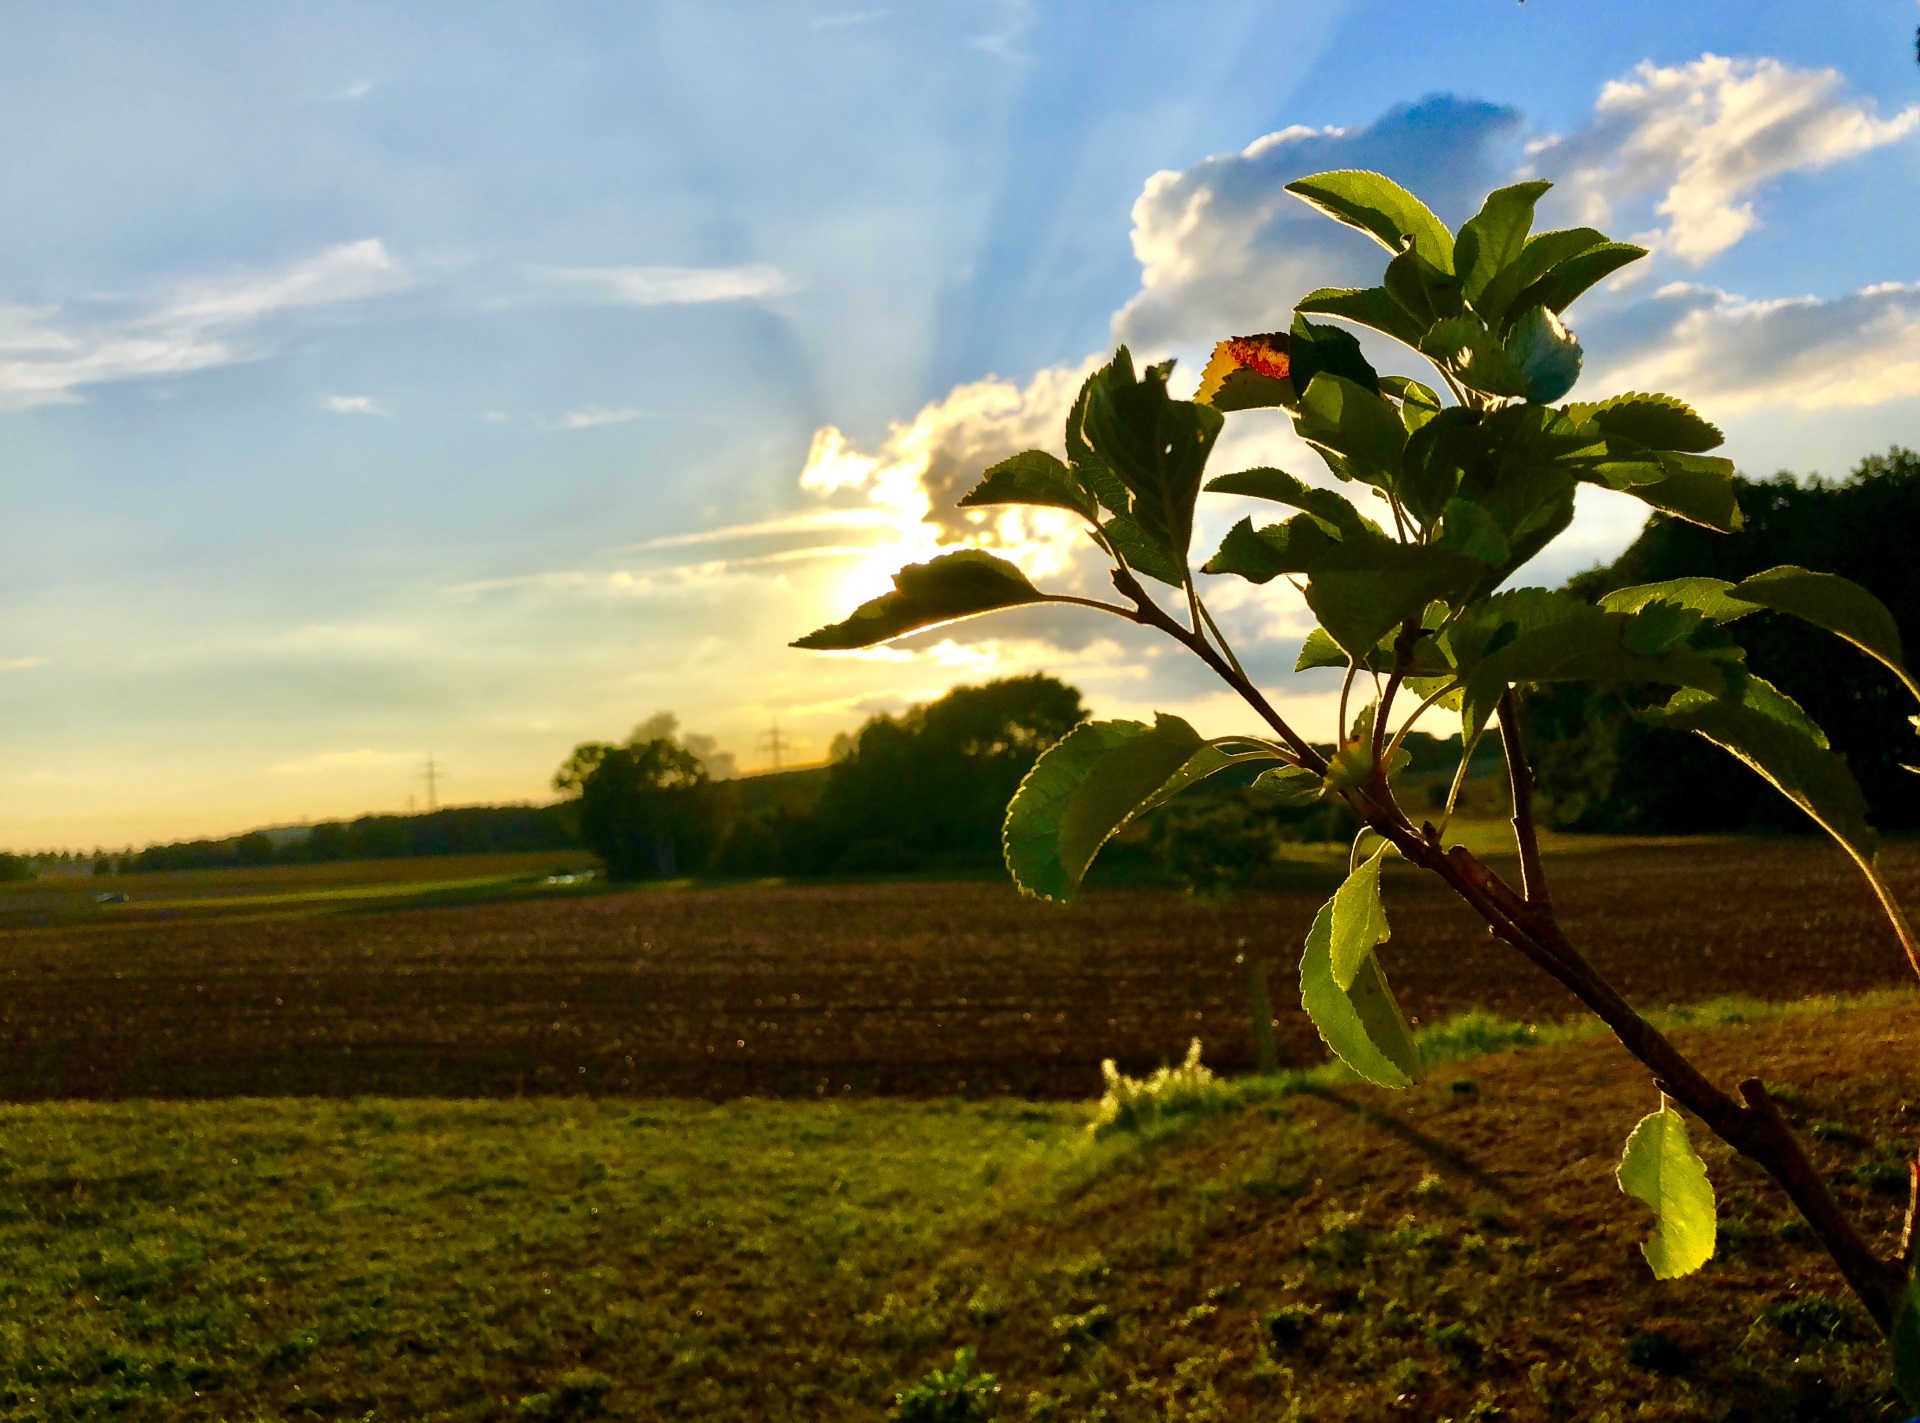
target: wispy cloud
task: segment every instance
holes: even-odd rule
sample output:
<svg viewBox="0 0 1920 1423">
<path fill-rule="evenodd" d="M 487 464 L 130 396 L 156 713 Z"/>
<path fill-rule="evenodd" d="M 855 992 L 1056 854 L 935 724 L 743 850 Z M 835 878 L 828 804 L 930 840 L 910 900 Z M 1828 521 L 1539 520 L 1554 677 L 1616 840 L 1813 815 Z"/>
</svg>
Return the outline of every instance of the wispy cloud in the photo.
<svg viewBox="0 0 1920 1423">
<path fill-rule="evenodd" d="M 890 12 L 884 8 L 871 10 L 817 15 L 810 19 L 810 27 L 817 30 L 847 27 L 873 22 L 885 18 Z"/>
<path fill-rule="evenodd" d="M 546 269 L 542 275 L 575 300 L 612 305 L 648 306 L 679 305 L 760 300 L 789 290 L 789 281 L 777 268 L 763 263 L 712 267 L 660 266 L 619 266 Z"/>
<path fill-rule="evenodd" d="M 43 656 L 28 656 L 5 660 L 0 660 L 0 673 L 4 673 L 27 670 L 47 665 L 49 659 Z"/>
<path fill-rule="evenodd" d="M 896 526 L 898 518 L 890 512 L 868 508 L 817 511 L 697 532 L 664 536 L 626 547 L 626 551 L 637 552 L 749 540 L 755 538 L 854 529 L 890 529 Z"/>
<path fill-rule="evenodd" d="M 632 407 L 609 408 L 596 405 L 588 405 L 565 412 L 552 420 L 536 420 L 536 428 L 557 431 L 573 431 L 620 425 L 655 417 L 655 413 Z"/>
<path fill-rule="evenodd" d="M 248 340 L 249 330 L 283 313 L 361 301 L 407 288 L 415 276 L 375 238 L 336 246 L 274 268 L 237 271 L 176 281 L 142 301 L 94 302 L 89 309 L 0 307 L 0 411 L 76 401 L 82 388 L 98 384 L 188 373 L 256 358 L 266 349 L 260 336 Z"/>
<path fill-rule="evenodd" d="M 319 403 L 322 409 L 334 414 L 347 415 L 384 416 L 391 413 L 369 396 L 332 394 L 322 397 Z"/>
<path fill-rule="evenodd" d="M 379 81 L 370 77 L 362 77 L 351 82 L 328 95 L 328 99 L 337 102 L 356 102 L 366 99 L 376 88 Z"/>
</svg>

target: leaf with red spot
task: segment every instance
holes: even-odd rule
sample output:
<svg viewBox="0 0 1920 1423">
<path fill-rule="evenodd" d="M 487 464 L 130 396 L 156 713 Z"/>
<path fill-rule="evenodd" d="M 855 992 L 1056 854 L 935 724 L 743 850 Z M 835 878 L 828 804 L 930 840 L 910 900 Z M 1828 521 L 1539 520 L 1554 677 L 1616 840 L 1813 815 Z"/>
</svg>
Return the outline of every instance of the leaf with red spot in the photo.
<svg viewBox="0 0 1920 1423">
<path fill-rule="evenodd" d="M 1288 334 L 1279 332 L 1231 338 L 1218 343 L 1202 377 L 1195 401 L 1224 412 L 1282 406 L 1290 408 L 1298 403 L 1291 375 L 1291 356 Z"/>
</svg>

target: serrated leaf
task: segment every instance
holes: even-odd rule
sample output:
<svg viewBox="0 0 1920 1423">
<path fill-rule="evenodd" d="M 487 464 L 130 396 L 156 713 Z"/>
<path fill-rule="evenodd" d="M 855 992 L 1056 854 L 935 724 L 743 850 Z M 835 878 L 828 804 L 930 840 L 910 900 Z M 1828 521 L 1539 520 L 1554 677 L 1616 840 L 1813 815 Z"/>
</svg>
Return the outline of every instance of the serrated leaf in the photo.
<svg viewBox="0 0 1920 1423">
<path fill-rule="evenodd" d="M 1359 512 L 1350 501 L 1336 491 L 1311 486 L 1284 471 L 1268 467 L 1258 467 L 1218 477 L 1205 485 L 1206 491 L 1264 499 L 1306 511 L 1330 536 L 1341 537 L 1354 533 L 1384 536 L 1378 525 Z"/>
<path fill-rule="evenodd" d="M 1002 838 L 1007 867 L 1022 892 L 1056 900 L 1071 899 L 1097 851 L 1196 755 L 1208 748 L 1184 720 L 1160 713 L 1153 727 L 1129 721 L 1082 724 L 1042 755 L 1020 785 L 1008 808 Z"/>
<path fill-rule="evenodd" d="M 1383 276 L 1383 284 L 1388 293 L 1407 315 L 1412 325 L 1424 332 L 1439 320 L 1460 314 L 1462 303 L 1460 289 L 1452 274 L 1438 269 L 1416 250 L 1409 249 L 1390 261 Z"/>
<path fill-rule="evenodd" d="M 1455 243 L 1455 269 L 1459 276 L 1464 297 L 1476 304 L 1498 273 L 1519 259 L 1526 243 L 1538 200 L 1553 184 L 1541 179 L 1501 188 L 1488 195 L 1480 211 L 1463 225 Z"/>
<path fill-rule="evenodd" d="M 1431 601 L 1461 595 L 1486 573 L 1483 563 L 1450 549 L 1385 541 L 1361 545 L 1349 540 L 1328 553 L 1312 572 L 1305 594 L 1308 605 L 1332 639 L 1356 658 L 1366 658 L 1386 634 L 1422 613 Z"/>
<path fill-rule="evenodd" d="M 1296 390 L 1304 392 L 1315 376 L 1324 372 L 1341 376 L 1375 392 L 1379 390 L 1378 374 L 1366 357 L 1354 333 L 1336 326 L 1308 321 L 1304 315 L 1296 314 L 1288 335 L 1292 377 Z"/>
<path fill-rule="evenodd" d="M 1340 221 L 1368 233 L 1396 255 L 1410 245 L 1443 273 L 1453 272 L 1453 238 L 1449 231 L 1417 197 L 1381 174 L 1362 170 L 1337 170 L 1310 176 L 1285 185 L 1287 190 Z"/>
<path fill-rule="evenodd" d="M 1369 288 L 1322 288 L 1311 293 L 1296 305 L 1296 312 L 1335 316 L 1386 334 L 1417 350 L 1425 327 L 1413 319 L 1385 286 Z"/>
<path fill-rule="evenodd" d="M 1375 954 L 1369 954 L 1355 974 L 1350 988 L 1343 990 L 1333 976 L 1331 950 L 1333 905 L 1331 899 L 1318 912 L 1308 935 L 1301 964 L 1302 1003 L 1323 1042 L 1345 1064 L 1363 1079 L 1383 1087 L 1398 1089 L 1410 1086 L 1419 1072 L 1419 1056 L 1409 1028 L 1394 999 Z"/>
<path fill-rule="evenodd" d="M 1703 454 L 1725 442 L 1722 432 L 1677 398 L 1665 395 L 1629 392 L 1595 404 L 1576 404 L 1568 407 L 1567 414 L 1581 424 L 1592 424 L 1606 435 L 1627 438 L 1651 449 Z"/>
<path fill-rule="evenodd" d="M 1622 1191 L 1652 1208 L 1657 1216 L 1654 1234 L 1640 1247 L 1655 1277 L 1666 1281 L 1695 1272 L 1714 1254 L 1717 1228 L 1715 1198 L 1704 1163 L 1690 1144 L 1683 1116 L 1663 1102 L 1662 1108 L 1639 1121 L 1628 1139 L 1616 1177 Z"/>
<path fill-rule="evenodd" d="M 1505 533 L 1490 513 L 1474 500 L 1456 498 L 1448 501 L 1441 514 L 1437 546 L 1454 550 L 1497 568 L 1510 557 L 1510 546 Z"/>
<path fill-rule="evenodd" d="M 1525 310 L 1513 324 L 1504 344 L 1507 355 L 1519 368 L 1526 382 L 1526 397 L 1533 402 L 1546 405 L 1559 400 L 1577 383 L 1582 367 L 1583 353 L 1580 344 L 1551 311 L 1542 305 Z"/>
<path fill-rule="evenodd" d="M 1165 366 L 1150 367 L 1136 380 L 1129 351 L 1122 345 L 1109 365 L 1098 372 L 1089 389 L 1081 430 L 1094 451 L 1132 495 L 1129 515 L 1182 566 L 1191 540 L 1193 511 L 1208 456 L 1222 428 L 1223 416 L 1213 407 L 1173 399 L 1167 391 Z"/>
<path fill-rule="evenodd" d="M 1043 451 L 1033 450 L 1020 453 L 989 468 L 974 489 L 957 502 L 962 507 L 1008 504 L 1047 506 L 1067 509 L 1093 521 L 1097 512 L 1096 501 L 1072 471 L 1057 458 Z"/>
<path fill-rule="evenodd" d="M 1101 528 L 1113 550 L 1129 567 L 1174 587 L 1185 587 L 1186 569 L 1167 549 L 1165 545 L 1128 515 L 1113 515 Z"/>
<path fill-rule="evenodd" d="M 1632 613 L 1653 602 L 1665 602 L 1696 610 L 1713 623 L 1724 625 L 1759 610 L 1759 605 L 1732 596 L 1733 584 L 1725 580 L 1705 577 L 1690 577 L 1621 588 L 1603 595 L 1598 605 L 1609 611 Z"/>
<path fill-rule="evenodd" d="M 1257 777 L 1250 788 L 1253 794 L 1284 808 L 1302 808 L 1316 802 L 1323 790 L 1321 777 L 1302 767 L 1289 765 L 1274 768 L 1263 772 Z"/>
<path fill-rule="evenodd" d="M 1329 451 L 1341 458 L 1343 465 L 1330 464 L 1337 476 L 1352 475 L 1379 487 L 1390 487 L 1400 472 L 1401 454 L 1407 441 L 1407 431 L 1397 412 L 1383 397 L 1345 377 L 1325 372 L 1315 375 L 1302 396 L 1294 427 L 1301 438 L 1324 454 Z"/>
<path fill-rule="evenodd" d="M 1654 600 L 1646 603 L 1633 614 L 1622 630 L 1622 643 L 1628 650 L 1646 656 L 1656 656 L 1682 644 L 1703 622 L 1703 615 L 1699 610 L 1666 600 Z"/>
<path fill-rule="evenodd" d="M 1358 970 L 1379 944 L 1387 941 L 1391 934 L 1380 890 L 1381 861 L 1389 846 L 1385 842 L 1348 877 L 1334 894 L 1330 950 L 1331 971 L 1336 985 L 1343 990 L 1351 989 Z"/>
<path fill-rule="evenodd" d="M 1259 408 L 1292 407 L 1297 398 L 1292 380 L 1289 336 L 1278 332 L 1231 338 L 1217 343 L 1201 378 L 1195 401 L 1225 412 Z"/>
<path fill-rule="evenodd" d="M 1309 632 L 1304 641 L 1294 669 L 1296 673 L 1315 668 L 1330 667 L 1347 668 L 1351 663 L 1351 656 L 1322 628 L 1316 627 Z"/>
<path fill-rule="evenodd" d="M 845 650 L 870 646 L 912 632 L 985 612 L 1047 600 L 1014 564 L 979 550 L 962 550 L 903 568 L 894 575 L 895 590 L 863 604 L 845 621 L 818 629 L 790 645 L 813 650 Z"/>
<path fill-rule="evenodd" d="M 1863 862 L 1872 861 L 1879 838 L 1869 823 L 1865 799 L 1844 760 L 1777 715 L 1779 709 L 1750 706 L 1737 699 L 1712 696 L 1702 690 L 1682 688 L 1662 707 L 1640 714 L 1650 724 L 1697 733 L 1741 760 L 1796 804 Z"/>
<path fill-rule="evenodd" d="M 1151 796 L 1139 806 L 1135 813 L 1136 817 L 1156 808 L 1198 783 L 1232 766 L 1267 760 L 1278 760 L 1279 756 L 1228 752 L 1219 745 L 1209 743 L 1196 752 Z"/>
<path fill-rule="evenodd" d="M 1285 522 L 1255 530 L 1250 519 L 1241 519 L 1229 530 L 1217 552 L 1201 567 L 1203 572 L 1216 575 L 1237 575 L 1262 585 L 1283 574 L 1304 574 L 1316 566 L 1338 544 L 1311 515 L 1302 513 Z"/>
<path fill-rule="evenodd" d="M 1658 459 L 1664 474 L 1658 481 L 1616 486 L 1653 507 L 1693 523 L 1722 532 L 1736 532 L 1744 526 L 1744 518 L 1738 506 L 1734 483 L 1734 468 L 1730 460 L 1672 452 L 1659 452 Z"/>
<path fill-rule="evenodd" d="M 1435 418 L 1446 408 L 1435 390 L 1419 381 L 1401 376 L 1384 376 L 1379 379 L 1380 392 L 1394 397 L 1400 401 L 1402 419 L 1410 433 L 1416 431 Z"/>
<path fill-rule="evenodd" d="M 1862 586 L 1838 575 L 1807 570 L 1793 565 L 1781 565 L 1754 575 L 1734 587 L 1731 596 L 1799 618 L 1843 638 L 1893 671 L 1914 695 L 1920 698 L 1920 686 L 1904 667 L 1902 643 L 1898 626 L 1886 606 Z"/>
<path fill-rule="evenodd" d="M 1909 1405 L 1920 1406 L 1920 1272 L 1916 1272 L 1909 1282 L 1904 1299 L 1896 1314 L 1889 1340 L 1890 1364 L 1895 1385 Z"/>
</svg>

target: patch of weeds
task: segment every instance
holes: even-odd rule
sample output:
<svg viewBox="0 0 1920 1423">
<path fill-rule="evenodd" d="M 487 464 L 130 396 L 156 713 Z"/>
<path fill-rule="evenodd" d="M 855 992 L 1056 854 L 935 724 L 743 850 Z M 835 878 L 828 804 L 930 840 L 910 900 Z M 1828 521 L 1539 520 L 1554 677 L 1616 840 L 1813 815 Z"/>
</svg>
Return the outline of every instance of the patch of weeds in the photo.
<svg viewBox="0 0 1920 1423">
<path fill-rule="evenodd" d="M 1116 1322 L 1104 1304 L 1097 1304 L 1082 1313 L 1055 1316 L 1050 1323 L 1052 1334 L 1062 1339 L 1068 1348 L 1079 1345 L 1084 1347 L 1110 1339 L 1114 1332 Z"/>
<path fill-rule="evenodd" d="M 950 1371 L 931 1370 L 924 1379 L 897 1394 L 891 1417 L 904 1423 L 965 1423 L 997 1417 L 999 1410 L 1000 1384 L 992 1373 L 975 1373 L 976 1350 L 969 1346 L 956 1350 Z"/>
<path fill-rule="evenodd" d="M 1808 1129 L 1809 1134 L 1823 1143 L 1845 1146 L 1856 1146 L 1864 1144 L 1863 1138 L 1856 1132 L 1842 1123 L 1829 1120 L 1814 1122 Z"/>
<path fill-rule="evenodd" d="M 1904 1160 L 1891 1160 L 1883 1157 L 1855 1167 L 1851 1174 L 1854 1183 L 1871 1191 L 1904 1199 L 1910 1192 L 1910 1175 L 1908 1163 Z"/>
<path fill-rule="evenodd" d="M 1806 1342 L 1843 1340 L 1858 1337 L 1858 1332 L 1846 1307 L 1832 1298 L 1817 1294 L 1807 1294 L 1772 1304 L 1761 1312 L 1760 1321 L 1793 1338 Z"/>
<path fill-rule="evenodd" d="M 1695 1363 L 1692 1352 L 1670 1334 L 1661 1329 L 1630 1333 L 1625 1342 L 1625 1355 L 1631 1366 L 1645 1371 L 1667 1375 L 1679 1375 L 1688 1372 Z"/>
<path fill-rule="evenodd" d="M 1006 1314 L 1007 1304 L 1005 1295 L 990 1282 L 981 1285 L 968 1299 L 964 1307 L 970 1319 L 980 1325 L 989 1326 L 999 1321 Z"/>
<path fill-rule="evenodd" d="M 1813 1232 L 1806 1222 L 1797 1216 L 1791 1216 L 1780 1220 L 1773 1226 L 1773 1232 L 1777 1238 L 1786 1243 L 1796 1245 L 1805 1245 L 1813 1241 Z"/>
<path fill-rule="evenodd" d="M 1281 1307 L 1268 1312 L 1262 1323 L 1262 1330 L 1269 1345 L 1276 1350 L 1291 1351 L 1300 1346 L 1315 1322 L 1316 1309 L 1309 1305 L 1295 1304 Z"/>
<path fill-rule="evenodd" d="M 1389 1393 L 1399 1398 L 1405 1398 L 1419 1393 L 1429 1382 L 1430 1374 L 1426 1367 L 1417 1360 L 1409 1358 L 1398 1362 L 1386 1377 L 1386 1388 Z"/>
<path fill-rule="evenodd" d="M 1468 1096 L 1477 1095 L 1479 1090 L 1476 1081 L 1471 1077 L 1461 1077 L 1450 1081 L 1449 1090 L 1457 1096 Z"/>
<path fill-rule="evenodd" d="M 524 1416 L 557 1420 L 586 1419 L 600 1416 L 614 1383 L 607 1375 L 589 1371 L 572 1371 L 562 1376 L 555 1388 L 522 1398 L 517 1411 Z"/>
<path fill-rule="evenodd" d="M 1465 1323 L 1457 1322 L 1434 1328 L 1428 1332 L 1427 1341 L 1436 1350 L 1465 1368 L 1472 1369 L 1478 1366 L 1484 1354 L 1484 1346 Z"/>
<path fill-rule="evenodd" d="M 1112 1058 L 1100 1064 L 1106 1088 L 1096 1110 L 1093 1131 L 1097 1138 L 1122 1131 L 1138 1133 L 1165 1119 L 1192 1117 L 1230 1110 L 1238 1104 L 1238 1097 L 1228 1085 L 1217 1080 L 1201 1060 L 1202 1042 L 1194 1037 L 1181 1064 L 1158 1069 L 1147 1078 L 1137 1080 L 1119 1072 Z"/>
</svg>

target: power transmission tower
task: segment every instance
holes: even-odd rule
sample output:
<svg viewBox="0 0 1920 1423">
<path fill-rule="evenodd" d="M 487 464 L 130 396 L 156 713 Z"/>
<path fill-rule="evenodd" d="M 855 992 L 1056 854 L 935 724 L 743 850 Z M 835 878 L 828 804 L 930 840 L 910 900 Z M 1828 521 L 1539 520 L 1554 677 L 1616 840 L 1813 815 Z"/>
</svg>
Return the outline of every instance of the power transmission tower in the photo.
<svg viewBox="0 0 1920 1423">
<path fill-rule="evenodd" d="M 773 770 L 777 772 L 782 768 L 782 751 L 792 749 L 792 740 L 781 732 L 775 717 L 770 732 L 762 736 L 760 742 L 761 747 L 770 751 Z"/>
<path fill-rule="evenodd" d="M 452 778 L 430 753 L 423 770 L 418 775 L 426 781 L 427 813 L 433 813 L 437 808 L 437 794 L 439 783 Z"/>
</svg>

